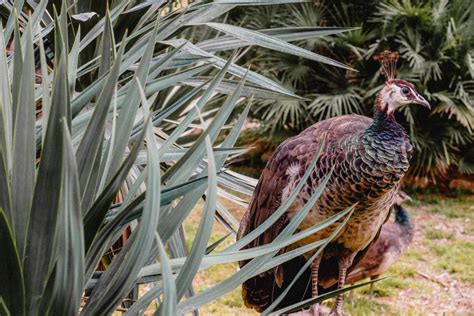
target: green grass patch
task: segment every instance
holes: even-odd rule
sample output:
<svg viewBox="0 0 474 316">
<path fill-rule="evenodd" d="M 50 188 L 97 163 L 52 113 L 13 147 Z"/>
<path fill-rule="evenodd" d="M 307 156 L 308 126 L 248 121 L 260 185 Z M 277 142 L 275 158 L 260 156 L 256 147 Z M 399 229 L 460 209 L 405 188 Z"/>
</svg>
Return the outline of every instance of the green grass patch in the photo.
<svg viewBox="0 0 474 316">
<path fill-rule="evenodd" d="M 433 241 L 427 243 L 430 249 L 436 257 L 435 266 L 440 269 L 453 274 L 461 280 L 474 284 L 474 269 L 472 269 L 472 258 L 474 258 L 474 243 L 467 241 L 454 240 L 448 244 L 439 244 Z"/>
<path fill-rule="evenodd" d="M 444 239 L 451 240 L 454 238 L 454 234 L 449 232 L 447 232 L 437 229 L 427 229 L 425 232 L 425 237 L 430 240 L 437 240 Z"/>
<path fill-rule="evenodd" d="M 346 299 L 344 306 L 346 312 L 350 315 L 365 315 L 369 316 L 376 315 L 397 315 L 396 311 L 389 305 L 370 298 L 371 297 L 366 297 L 358 295 L 350 299 Z"/>
<path fill-rule="evenodd" d="M 395 275 L 402 278 L 402 279 L 411 278 L 415 277 L 416 273 L 416 267 L 406 260 L 402 260 L 398 262 L 393 266 L 390 268 L 389 275 Z"/>
<path fill-rule="evenodd" d="M 429 212 L 443 215 L 450 219 L 454 219 L 458 218 L 469 219 L 474 220 L 474 213 L 472 207 L 474 203 L 472 199 L 465 196 L 457 198 L 447 198 L 437 195 L 429 195 L 427 196 L 417 196 L 415 200 L 409 202 L 406 204 L 413 207 L 428 206 Z"/>
</svg>

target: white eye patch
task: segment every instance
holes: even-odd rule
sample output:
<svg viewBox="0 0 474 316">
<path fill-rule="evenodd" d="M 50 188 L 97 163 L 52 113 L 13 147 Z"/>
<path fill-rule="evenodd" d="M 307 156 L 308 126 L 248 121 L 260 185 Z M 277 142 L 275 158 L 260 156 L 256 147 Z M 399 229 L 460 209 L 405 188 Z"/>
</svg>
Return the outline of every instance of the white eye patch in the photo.
<svg viewBox="0 0 474 316">
<path fill-rule="evenodd" d="M 407 101 L 406 95 L 402 92 L 402 88 L 396 85 L 391 85 L 385 87 L 381 92 L 381 104 L 382 110 L 386 110 L 388 114 L 392 114 L 396 109 Z"/>
</svg>

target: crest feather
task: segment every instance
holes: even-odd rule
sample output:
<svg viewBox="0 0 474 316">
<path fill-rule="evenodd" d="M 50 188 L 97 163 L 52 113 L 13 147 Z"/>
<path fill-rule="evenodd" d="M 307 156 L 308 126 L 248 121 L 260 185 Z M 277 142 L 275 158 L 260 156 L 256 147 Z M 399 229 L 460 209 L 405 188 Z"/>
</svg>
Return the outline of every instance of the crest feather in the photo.
<svg viewBox="0 0 474 316">
<path fill-rule="evenodd" d="M 374 59 L 380 61 L 382 70 L 388 82 L 395 78 L 396 72 L 397 62 L 399 57 L 399 53 L 397 52 L 396 52 L 385 51 L 377 55 L 375 55 Z"/>
</svg>

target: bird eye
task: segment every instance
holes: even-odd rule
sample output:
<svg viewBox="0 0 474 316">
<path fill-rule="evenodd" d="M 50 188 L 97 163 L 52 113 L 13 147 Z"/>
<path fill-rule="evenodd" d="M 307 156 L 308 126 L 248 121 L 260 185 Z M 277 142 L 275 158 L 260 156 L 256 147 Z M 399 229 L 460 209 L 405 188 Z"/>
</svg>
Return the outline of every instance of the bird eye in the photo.
<svg viewBox="0 0 474 316">
<path fill-rule="evenodd" d="M 402 92 L 405 94 L 408 94 L 409 93 L 409 89 L 407 87 L 403 87 L 405 88 L 402 88 Z"/>
</svg>

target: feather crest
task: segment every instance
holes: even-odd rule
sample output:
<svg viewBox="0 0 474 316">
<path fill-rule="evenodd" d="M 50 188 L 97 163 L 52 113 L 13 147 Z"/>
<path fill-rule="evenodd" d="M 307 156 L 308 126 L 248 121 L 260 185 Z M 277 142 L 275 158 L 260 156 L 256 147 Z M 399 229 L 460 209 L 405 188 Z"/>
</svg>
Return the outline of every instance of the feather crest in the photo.
<svg viewBox="0 0 474 316">
<path fill-rule="evenodd" d="M 381 64 L 382 70 L 388 82 L 395 78 L 396 72 L 397 62 L 399 57 L 399 53 L 397 52 L 391 52 L 387 50 L 377 55 L 375 55 L 374 59 L 379 61 Z"/>
</svg>

